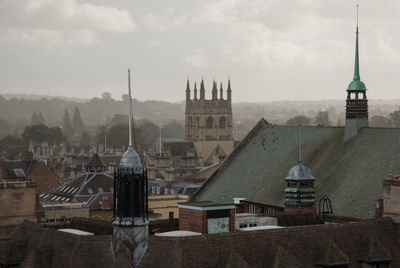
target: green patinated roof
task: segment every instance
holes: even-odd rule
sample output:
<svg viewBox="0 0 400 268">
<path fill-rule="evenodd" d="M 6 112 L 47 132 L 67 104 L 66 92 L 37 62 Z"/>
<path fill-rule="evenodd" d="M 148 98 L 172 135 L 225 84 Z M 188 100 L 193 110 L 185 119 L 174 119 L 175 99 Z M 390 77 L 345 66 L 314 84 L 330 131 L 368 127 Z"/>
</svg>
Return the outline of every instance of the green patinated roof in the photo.
<svg viewBox="0 0 400 268">
<path fill-rule="evenodd" d="M 356 43 L 355 56 L 354 73 L 353 80 L 349 85 L 347 91 L 365 91 L 366 89 L 366 87 L 364 83 L 360 80 L 359 67 L 359 62 L 358 43 L 358 27 L 357 25 L 356 36 Z"/>
<path fill-rule="evenodd" d="M 383 198 L 383 180 L 390 174 L 400 174 L 400 129 L 389 129 L 363 128 L 356 137 L 344 142 L 344 127 L 303 127 L 303 163 L 311 169 L 315 177 L 315 191 L 317 200 L 326 195 L 330 198 L 335 214 L 354 217 L 371 218 L 375 215 L 376 200 Z M 270 126 L 263 118 L 193 197 L 197 200 L 207 200 L 224 203 L 231 202 L 233 197 L 242 197 L 254 202 L 279 206 L 284 206 L 284 202 L 286 183 L 285 178 L 290 168 L 297 163 L 297 128 L 288 126 Z"/>
</svg>

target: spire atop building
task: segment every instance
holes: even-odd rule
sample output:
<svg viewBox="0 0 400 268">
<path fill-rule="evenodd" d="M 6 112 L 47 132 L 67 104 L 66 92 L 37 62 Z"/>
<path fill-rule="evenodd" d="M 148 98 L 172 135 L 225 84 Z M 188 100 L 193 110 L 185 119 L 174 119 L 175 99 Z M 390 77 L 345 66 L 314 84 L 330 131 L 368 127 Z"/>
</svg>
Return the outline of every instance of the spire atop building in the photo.
<svg viewBox="0 0 400 268">
<path fill-rule="evenodd" d="M 205 100 L 205 90 L 203 76 L 200 84 L 200 100 Z"/>
<path fill-rule="evenodd" d="M 217 86 L 217 82 L 216 84 L 215 79 L 213 79 L 213 83 L 212 94 L 212 99 L 215 100 L 217 99 L 217 92 L 218 94 Z"/>
<path fill-rule="evenodd" d="M 126 169 L 133 170 L 134 173 L 141 173 L 142 171 L 142 167 L 139 156 L 138 155 L 133 146 L 132 140 L 132 136 L 133 114 L 132 99 L 131 88 L 130 73 L 130 69 L 128 69 L 128 78 L 129 100 L 129 145 L 127 151 L 123 154 L 120 165 L 121 168 Z"/>
<path fill-rule="evenodd" d="M 302 159 L 301 144 L 301 126 L 300 121 L 299 119 L 298 126 L 298 163 L 299 165 L 302 164 Z"/>
<path fill-rule="evenodd" d="M 354 72 L 353 79 L 348 86 L 347 90 L 346 109 L 346 124 L 345 131 L 344 140 L 347 140 L 353 137 L 358 133 L 361 128 L 368 127 L 368 101 L 366 93 L 366 88 L 365 84 L 361 81 L 360 77 L 359 62 L 359 52 L 358 33 L 359 35 L 358 26 L 358 4 L 357 6 L 357 12 L 356 35 L 355 60 L 354 65 Z"/>
<path fill-rule="evenodd" d="M 230 100 L 231 100 L 231 95 L 232 91 L 231 88 L 230 79 L 228 76 L 228 80 L 227 93 L 227 99 Z"/>
<path fill-rule="evenodd" d="M 197 85 L 195 81 L 194 88 L 194 100 L 197 100 Z"/>
<path fill-rule="evenodd" d="M 349 85 L 347 90 L 349 91 L 366 90 L 365 84 L 360 80 L 359 65 L 359 48 L 358 37 L 359 33 L 358 28 L 358 4 L 357 7 L 357 14 L 356 33 L 356 43 L 355 54 L 354 71 L 353 80 Z"/>
<path fill-rule="evenodd" d="M 190 91 L 189 78 L 187 78 L 186 93 L 186 100 L 190 100 Z"/>
<path fill-rule="evenodd" d="M 223 100 L 223 86 L 221 81 L 220 86 L 220 100 Z"/>
</svg>

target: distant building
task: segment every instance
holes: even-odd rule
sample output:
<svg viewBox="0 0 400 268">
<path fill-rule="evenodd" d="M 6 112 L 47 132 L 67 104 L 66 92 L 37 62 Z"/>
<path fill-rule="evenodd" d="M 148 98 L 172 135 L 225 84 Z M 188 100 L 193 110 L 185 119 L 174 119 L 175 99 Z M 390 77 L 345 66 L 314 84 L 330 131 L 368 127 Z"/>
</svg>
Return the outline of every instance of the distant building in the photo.
<svg viewBox="0 0 400 268">
<path fill-rule="evenodd" d="M 181 139 L 165 138 L 155 138 L 148 148 L 146 154 L 148 177 L 151 179 L 163 179 L 169 181 L 173 181 L 190 175 L 195 173 L 201 169 L 198 156 L 195 148 L 193 142 L 187 141 Z"/>
<path fill-rule="evenodd" d="M 113 178 L 109 173 L 105 172 L 105 167 L 97 153 L 94 153 L 87 165 L 87 171 L 80 173 L 76 178 L 65 184 L 40 195 L 40 200 L 45 210 L 46 218 L 46 222 L 58 222 L 67 221 L 73 217 L 88 217 L 101 220 L 111 221 L 113 216 L 113 200 L 114 182 Z"/>
<path fill-rule="evenodd" d="M 42 161 L 34 160 L 33 158 L 33 154 L 29 152 L 25 152 L 22 160 L 0 160 L 0 182 L 15 181 L 35 181 L 36 186 L 35 191 L 37 196 L 42 193 L 57 186 L 58 184 L 58 178 L 54 172 Z"/>
<path fill-rule="evenodd" d="M 200 95 L 198 99 L 196 82 L 194 88 L 194 95 L 192 99 L 189 81 L 187 81 L 186 92 L 185 127 L 185 140 L 193 142 L 202 165 L 206 166 L 220 161 L 233 150 L 234 144 L 232 129 L 232 93 L 230 79 L 228 81 L 226 98 L 224 100 L 222 83 L 221 83 L 218 96 L 217 82 L 213 81 L 212 96 L 212 100 L 206 100 L 205 95 L 205 86 L 202 78 L 200 85 Z"/>
</svg>

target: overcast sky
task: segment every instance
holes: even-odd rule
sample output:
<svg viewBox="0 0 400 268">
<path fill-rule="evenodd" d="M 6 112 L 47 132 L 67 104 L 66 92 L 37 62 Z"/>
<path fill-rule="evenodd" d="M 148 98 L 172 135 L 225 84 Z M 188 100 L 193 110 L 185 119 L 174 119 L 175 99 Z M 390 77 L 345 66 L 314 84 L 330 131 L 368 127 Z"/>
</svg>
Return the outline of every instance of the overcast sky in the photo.
<svg viewBox="0 0 400 268">
<path fill-rule="evenodd" d="M 120 98 L 127 88 L 127 68 L 132 67 L 134 96 L 142 101 L 152 99 L 178 102 L 185 98 L 186 77 L 192 84 L 204 77 L 209 99 L 213 76 L 226 87 L 227 77 L 231 78 L 234 101 L 311 100 L 330 99 L 344 99 L 347 86 L 353 77 L 356 13 L 356 3 L 360 3 L 359 14 L 361 79 L 366 83 L 369 99 L 385 99 L 400 98 L 399 78 L 400 62 L 400 0 L 367 0 L 360 1 L 350 0 L 181 0 L 112 0 L 0 0 L 0 93 L 28 93 L 70 96 L 88 98 L 99 96 L 107 90 L 115 98 Z"/>
</svg>

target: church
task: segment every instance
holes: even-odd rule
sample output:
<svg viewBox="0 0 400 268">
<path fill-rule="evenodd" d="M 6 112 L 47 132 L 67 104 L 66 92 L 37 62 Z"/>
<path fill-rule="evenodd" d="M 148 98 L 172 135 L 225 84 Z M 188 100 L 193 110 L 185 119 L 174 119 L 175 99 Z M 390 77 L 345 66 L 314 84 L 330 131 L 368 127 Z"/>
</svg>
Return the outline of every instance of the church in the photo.
<svg viewBox="0 0 400 268">
<path fill-rule="evenodd" d="M 232 132 L 232 93 L 230 80 L 228 80 L 226 96 L 224 100 L 223 87 L 221 82 L 218 95 L 217 83 L 214 80 L 212 84 L 212 99 L 208 100 L 205 97 L 205 87 L 203 78 L 200 83 L 199 98 L 197 94 L 197 83 L 194 84 L 193 97 L 192 99 L 189 81 L 187 81 L 186 92 L 185 127 L 185 140 L 193 142 L 200 160 L 203 165 L 211 164 L 219 161 L 220 158 L 230 154 L 234 146 L 234 142 Z"/>
</svg>

